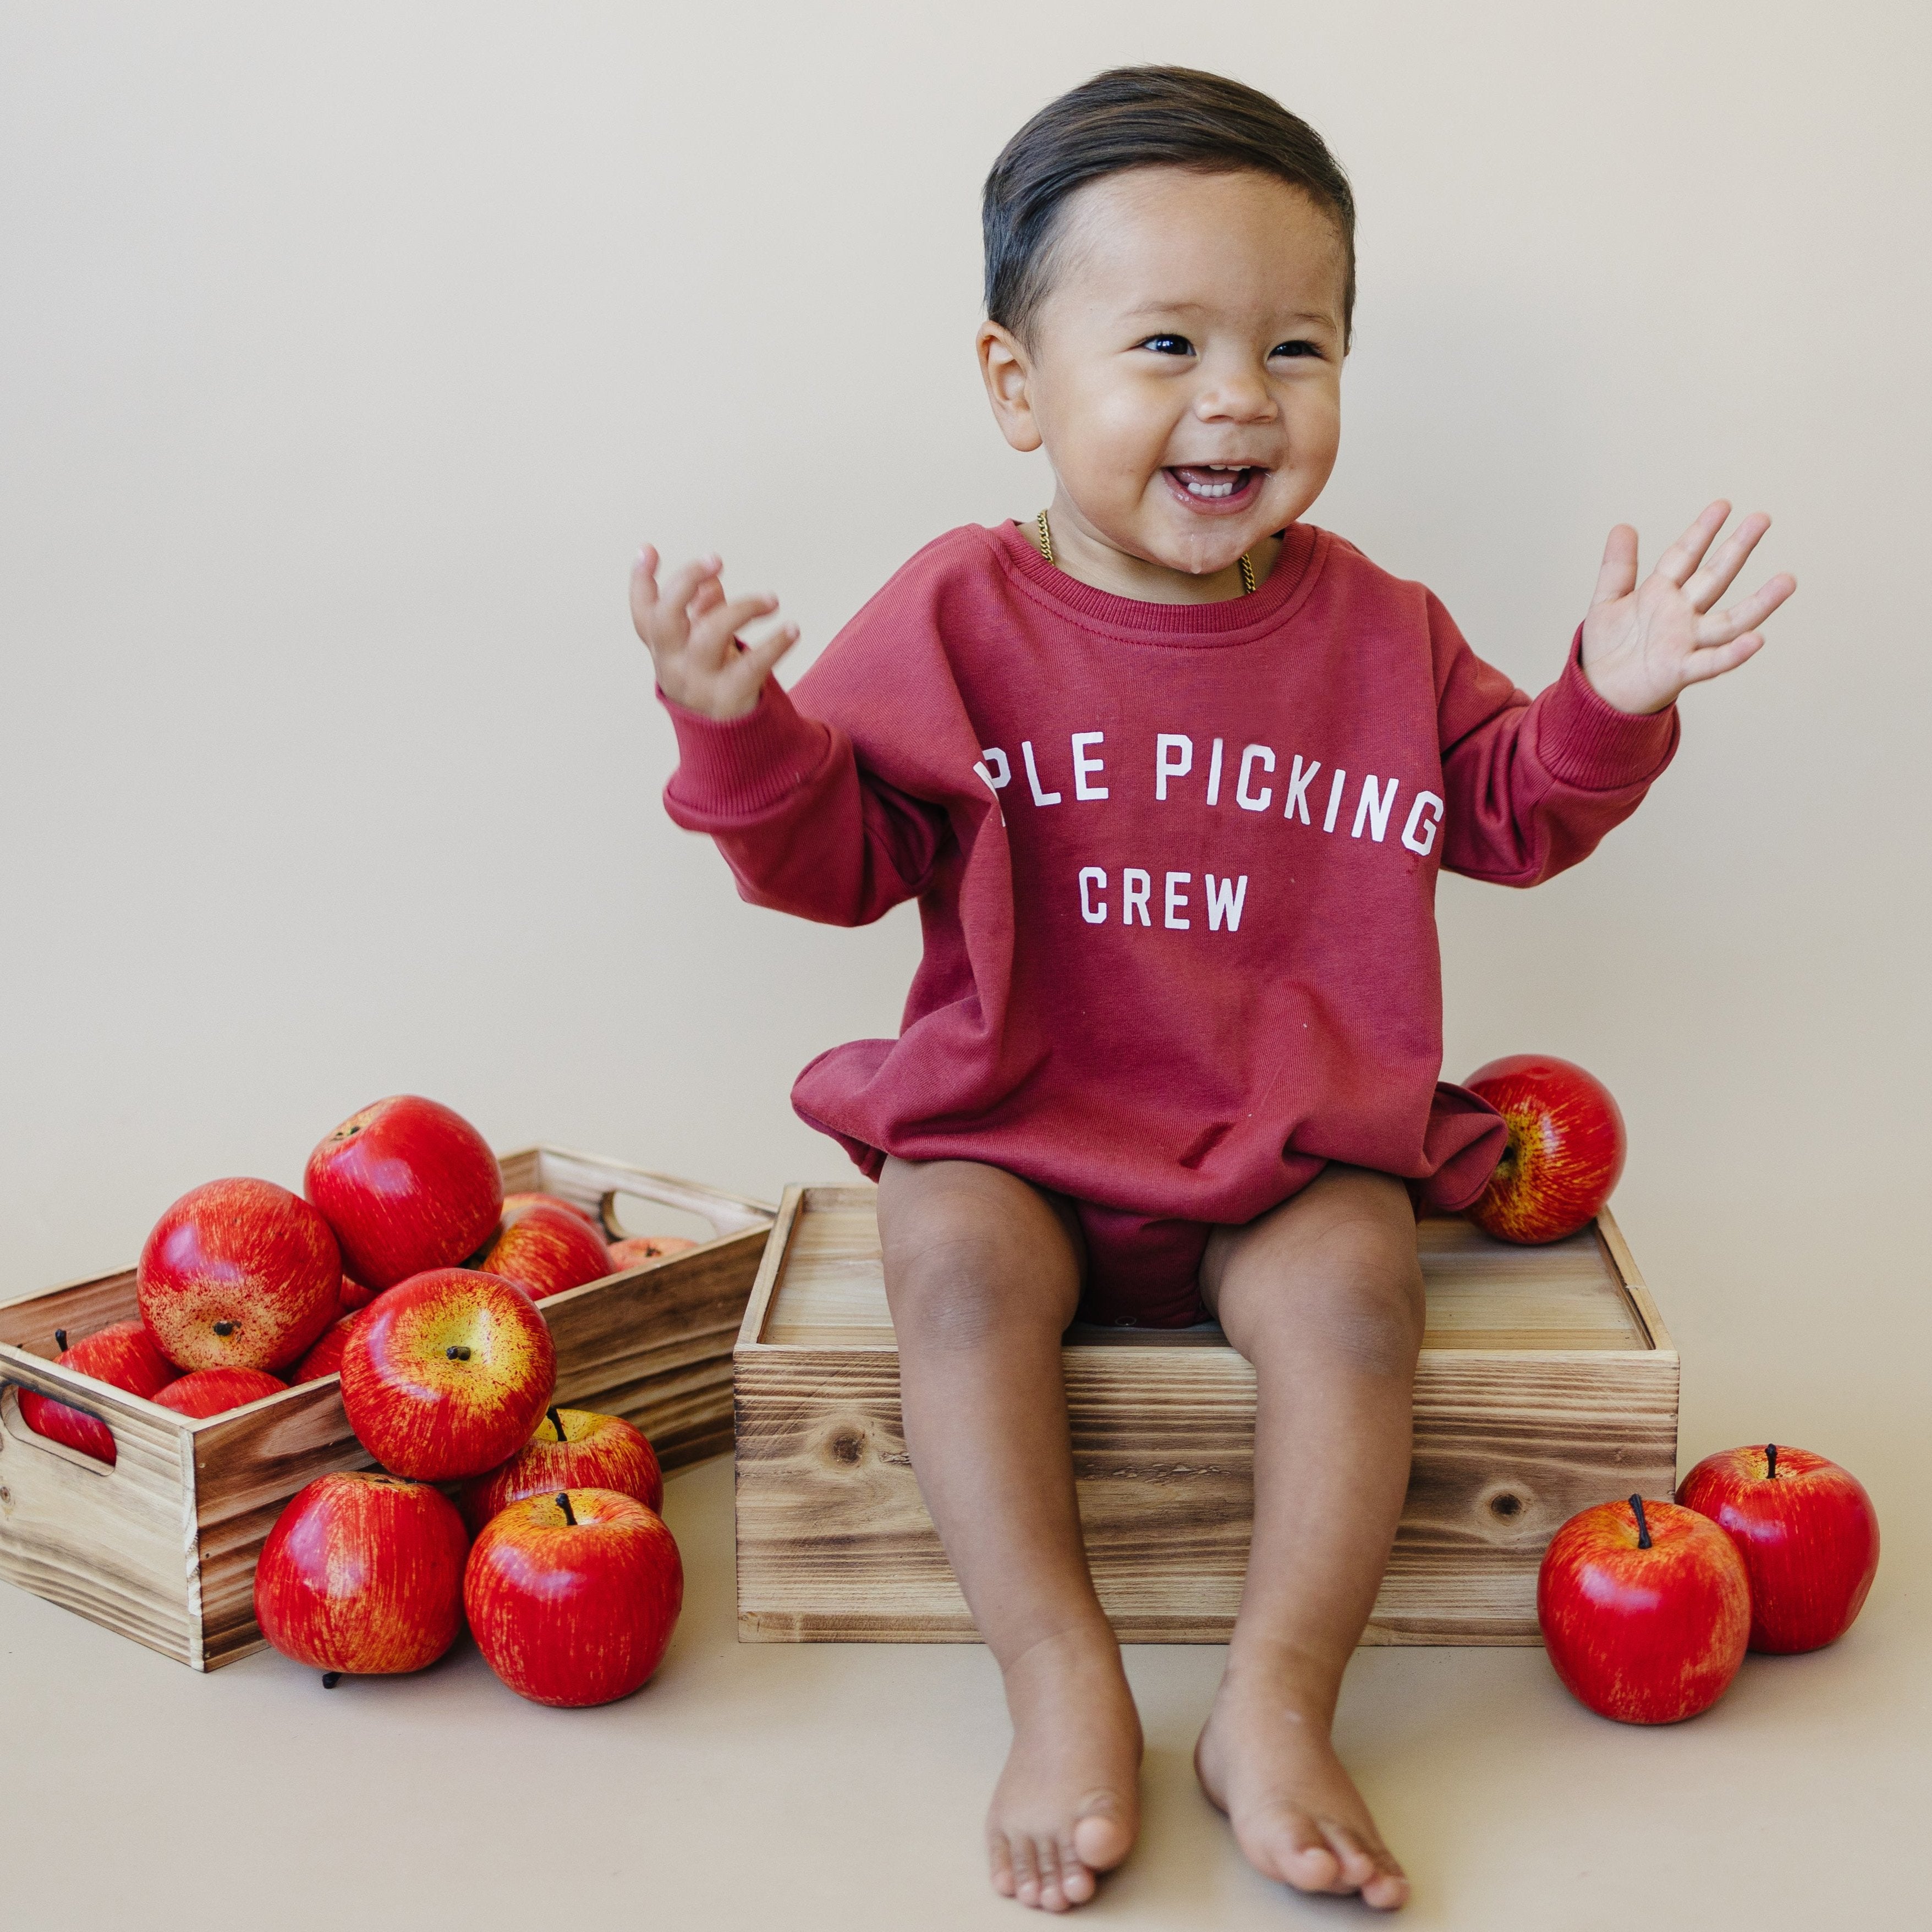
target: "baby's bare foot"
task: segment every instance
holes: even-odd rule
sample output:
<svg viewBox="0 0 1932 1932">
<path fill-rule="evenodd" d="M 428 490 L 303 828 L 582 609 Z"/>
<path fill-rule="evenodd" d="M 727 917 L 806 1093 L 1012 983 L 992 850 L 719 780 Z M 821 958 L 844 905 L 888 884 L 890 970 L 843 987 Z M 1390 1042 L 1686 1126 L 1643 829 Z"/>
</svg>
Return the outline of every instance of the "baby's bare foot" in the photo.
<svg viewBox="0 0 1932 1932">
<path fill-rule="evenodd" d="M 1058 1912 L 1093 1898 L 1096 1874 L 1119 1865 L 1131 1849 L 1138 1829 L 1138 1769 L 1143 1745 L 1139 1723 L 1114 1641 L 1103 1628 L 1093 1632 L 1064 1633 L 1040 1641 L 1016 1659 L 1006 1672 L 1006 1692 L 1014 1727 L 1014 1742 L 988 1810 L 988 1832 L 992 1882 L 997 1892 L 1030 1906 Z"/>
<path fill-rule="evenodd" d="M 1373 1908 L 1392 1910 L 1407 1903 L 1410 1888 L 1401 1868 L 1385 1846 L 1357 1789 L 1334 1753 L 1320 1700 L 1298 1700 L 1292 1686 L 1270 1673 L 1229 1670 L 1195 1751 L 1197 1774 L 1207 1796 L 1228 1816 L 1244 1854 L 1264 1874 L 1307 1892 L 1358 1893 Z"/>
</svg>

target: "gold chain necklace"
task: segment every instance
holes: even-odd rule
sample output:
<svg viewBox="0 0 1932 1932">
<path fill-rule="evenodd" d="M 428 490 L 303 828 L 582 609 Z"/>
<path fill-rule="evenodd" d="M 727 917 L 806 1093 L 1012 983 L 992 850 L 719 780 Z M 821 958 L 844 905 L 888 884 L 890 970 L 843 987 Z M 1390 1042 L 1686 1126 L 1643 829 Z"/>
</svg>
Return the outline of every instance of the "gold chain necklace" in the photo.
<svg viewBox="0 0 1932 1932">
<path fill-rule="evenodd" d="M 1047 510 L 1042 508 L 1036 519 L 1036 544 L 1043 559 L 1050 566 L 1054 566 L 1056 560 L 1048 524 Z M 1256 575 L 1249 555 L 1245 551 L 1238 560 L 1244 596 L 1253 595 L 1257 588 Z"/>
</svg>

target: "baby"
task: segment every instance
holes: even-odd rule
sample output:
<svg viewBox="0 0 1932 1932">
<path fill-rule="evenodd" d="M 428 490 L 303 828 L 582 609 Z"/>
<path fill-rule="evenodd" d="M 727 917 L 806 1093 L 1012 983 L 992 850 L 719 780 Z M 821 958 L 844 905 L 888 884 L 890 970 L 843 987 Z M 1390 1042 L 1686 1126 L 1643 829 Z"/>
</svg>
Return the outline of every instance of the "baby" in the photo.
<svg viewBox="0 0 1932 1932">
<path fill-rule="evenodd" d="M 776 600 L 726 596 L 715 556 L 657 578 L 656 553 L 641 554 L 631 596 L 681 753 L 665 798 L 674 818 L 715 838 L 751 901 L 848 926 L 916 898 L 925 941 L 898 1038 L 837 1047 L 805 1069 L 794 1104 L 874 1177 L 910 1454 L 954 1571 L 1002 1673 L 1015 1736 L 987 1822 L 994 1886 L 1054 1911 L 1086 1900 L 1135 1842 L 1141 1733 L 1119 1652 L 1090 1580 L 1077 1514 L 1060 1348 L 1070 1322 L 1219 1325 L 1257 1372 L 1252 1547 L 1225 1673 L 1195 1754 L 1200 1782 L 1258 1869 L 1294 1886 L 1399 1906 L 1408 1886 L 1330 1742 L 1340 1678 L 1372 1609 L 1406 1492 L 1423 1303 L 1414 1212 L 1468 1204 L 1502 1149 L 1501 1121 L 1471 1094 L 1440 1082 L 1441 1004 L 1433 897 L 1438 868 L 1525 886 L 1573 865 L 1634 808 L 1676 749 L 1678 693 L 1742 664 L 1794 583 L 1780 575 L 1729 610 L 1715 608 L 1769 523 L 1713 503 L 1640 583 L 1635 531 L 1612 531 L 1592 600 L 1556 682 L 1533 700 L 1474 655 L 1437 599 L 1304 520 L 1335 464 L 1355 286 L 1351 188 L 1318 134 L 1265 95 L 1207 74 L 1146 68 L 1106 73 L 1045 107 L 1006 146 L 984 189 L 987 313 L 977 351 L 994 418 L 1015 449 L 1047 451 L 1056 488 L 1036 518 L 950 532 L 920 552 L 852 621 L 788 696 L 770 676 L 796 630 L 739 638 Z"/>
</svg>

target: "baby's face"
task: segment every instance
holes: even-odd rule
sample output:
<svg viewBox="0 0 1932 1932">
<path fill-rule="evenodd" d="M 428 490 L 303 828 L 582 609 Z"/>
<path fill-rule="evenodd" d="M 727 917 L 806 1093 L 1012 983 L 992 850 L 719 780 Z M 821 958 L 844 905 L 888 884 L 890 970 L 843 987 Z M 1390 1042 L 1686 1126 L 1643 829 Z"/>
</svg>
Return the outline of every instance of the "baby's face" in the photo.
<svg viewBox="0 0 1932 1932">
<path fill-rule="evenodd" d="M 1081 190 L 1067 214 L 1051 286 L 1027 353 L 1026 404 L 1060 484 L 1061 495 L 1092 536 L 1128 556 L 1194 578 L 1225 569 L 1261 540 L 1303 514 L 1328 482 L 1338 450 L 1346 260 L 1335 223 L 1307 194 L 1258 172 L 1208 175 L 1154 167 L 1105 178 Z"/>
</svg>

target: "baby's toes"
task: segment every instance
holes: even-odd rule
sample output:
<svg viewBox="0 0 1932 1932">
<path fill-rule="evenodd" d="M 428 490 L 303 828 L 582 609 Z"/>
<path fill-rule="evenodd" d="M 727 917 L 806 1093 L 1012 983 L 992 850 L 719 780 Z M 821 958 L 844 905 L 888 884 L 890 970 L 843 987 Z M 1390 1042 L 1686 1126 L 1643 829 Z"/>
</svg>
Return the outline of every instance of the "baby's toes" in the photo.
<svg viewBox="0 0 1932 1932">
<path fill-rule="evenodd" d="M 1001 1834 L 989 1834 L 988 1850 L 990 1876 L 994 1889 L 1001 1896 L 1010 1899 L 1016 1896 L 1016 1878 L 1012 1852 L 1006 1837 Z"/>
<path fill-rule="evenodd" d="M 1256 1868 L 1300 1890 L 1315 1893 L 1349 1888 L 1343 1884 L 1342 1862 L 1313 1818 L 1294 1806 L 1282 1805 L 1269 1810 L 1259 1819 L 1241 1821 L 1236 1831 L 1244 1851 Z"/>
<path fill-rule="evenodd" d="M 1394 1910 L 1406 1902 L 1408 1889 L 1406 1874 L 1384 1846 L 1352 1827 L 1324 1820 L 1322 1827 L 1329 1844 L 1340 1860 L 1342 1886 L 1360 1892 L 1366 1904 L 1380 1910 Z"/>
<path fill-rule="evenodd" d="M 1016 1834 L 1008 1840 L 1013 1888 L 1012 1895 L 1024 1905 L 1036 1908 L 1041 1902 L 1041 1880 L 1036 1860 L 1034 1845 L 1030 1838 Z"/>
<path fill-rule="evenodd" d="M 1079 1855 L 1075 1843 L 1070 1838 L 1058 1846 L 1060 1891 L 1069 1905 L 1084 1904 L 1094 1896 L 1097 1885 L 1093 1873 Z"/>
<path fill-rule="evenodd" d="M 1100 1793 L 1090 1798 L 1074 1826 L 1070 1852 L 1088 1873 L 1112 1870 L 1124 1861 L 1133 1844 L 1133 1830 L 1122 1814 L 1121 1802 L 1112 1793 Z"/>
<path fill-rule="evenodd" d="M 1053 1840 L 1044 1839 L 1036 1841 L 1034 1847 L 1034 1863 L 1039 1877 L 1038 1904 L 1042 1910 L 1054 1912 L 1064 1912 L 1074 1902 L 1067 1894 L 1064 1880 L 1061 1847 Z"/>
</svg>

